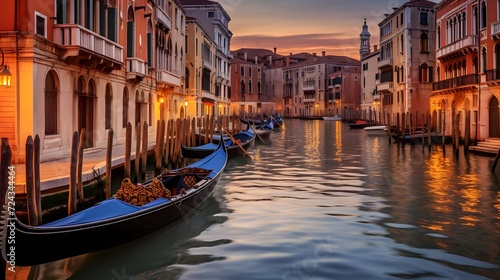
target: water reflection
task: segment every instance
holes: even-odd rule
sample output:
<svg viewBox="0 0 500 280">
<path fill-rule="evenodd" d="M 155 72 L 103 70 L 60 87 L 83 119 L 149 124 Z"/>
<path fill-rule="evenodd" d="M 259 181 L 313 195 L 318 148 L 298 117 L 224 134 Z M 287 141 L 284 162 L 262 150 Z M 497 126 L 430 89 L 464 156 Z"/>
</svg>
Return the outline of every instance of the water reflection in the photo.
<svg viewBox="0 0 500 280">
<path fill-rule="evenodd" d="M 348 125 L 337 122 L 287 120 L 285 128 L 272 133 L 270 142 L 256 143 L 250 151 L 254 160 L 244 156 L 231 159 L 216 189 L 217 193 L 204 207 L 188 218 L 123 246 L 73 259 L 51 266 L 52 272 L 48 273 L 49 265 L 36 268 L 39 276 L 31 279 L 64 279 L 60 275 L 73 274 L 73 279 L 117 279 L 124 274 L 139 279 L 390 279 L 398 278 L 437 279 L 500 279 L 500 244 L 498 240 L 500 232 L 500 170 L 489 172 L 491 158 L 472 156 L 466 157 L 462 154 L 457 158 L 450 152 L 434 146 L 431 151 L 418 147 L 389 145 L 387 137 L 367 137 L 362 130 L 350 130 Z"/>
</svg>

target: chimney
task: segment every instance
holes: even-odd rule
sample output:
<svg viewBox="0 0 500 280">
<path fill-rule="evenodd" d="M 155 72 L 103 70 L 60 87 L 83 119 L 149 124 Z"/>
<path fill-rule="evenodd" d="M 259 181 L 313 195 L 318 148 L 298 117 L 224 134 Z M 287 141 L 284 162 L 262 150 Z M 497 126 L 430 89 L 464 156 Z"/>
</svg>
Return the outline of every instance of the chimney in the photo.
<svg viewBox="0 0 500 280">
<path fill-rule="evenodd" d="M 274 52 L 276 55 L 277 50 L 276 46 L 275 48 L 274 46 Z"/>
<path fill-rule="evenodd" d="M 322 51 L 322 56 L 325 57 L 326 53 L 326 51 Z"/>
<path fill-rule="evenodd" d="M 314 51 L 313 56 L 316 57 L 316 53 Z"/>
<path fill-rule="evenodd" d="M 255 64 L 258 64 L 258 56 L 255 56 Z"/>
<path fill-rule="evenodd" d="M 247 61 L 247 59 L 248 53 L 244 53 L 244 60 Z"/>
<path fill-rule="evenodd" d="M 268 61 L 270 66 L 272 66 L 272 56 L 270 55 L 268 55 Z"/>
<path fill-rule="evenodd" d="M 378 49 L 378 45 L 374 45 L 374 51 L 377 51 Z"/>
</svg>

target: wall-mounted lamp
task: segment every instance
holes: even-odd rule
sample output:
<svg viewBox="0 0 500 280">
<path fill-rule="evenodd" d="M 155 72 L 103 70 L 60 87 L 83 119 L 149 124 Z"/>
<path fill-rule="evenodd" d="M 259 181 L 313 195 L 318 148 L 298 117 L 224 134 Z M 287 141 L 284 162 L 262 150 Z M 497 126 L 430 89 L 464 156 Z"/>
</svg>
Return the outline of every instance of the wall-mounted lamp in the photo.
<svg viewBox="0 0 500 280">
<path fill-rule="evenodd" d="M 162 104 L 163 103 L 165 102 L 164 97 L 159 97 L 158 100 L 158 102 Z"/>
<path fill-rule="evenodd" d="M 7 65 L 4 65 L 4 53 L 2 49 L 0 47 L 1 57 L 1 62 L 0 67 L 1 71 L 0 74 L 0 86 L 10 86 L 11 77 L 11 73 L 10 72 L 8 69 Z"/>
<path fill-rule="evenodd" d="M 188 101 L 185 101 L 184 104 L 186 108 L 188 105 Z"/>
</svg>

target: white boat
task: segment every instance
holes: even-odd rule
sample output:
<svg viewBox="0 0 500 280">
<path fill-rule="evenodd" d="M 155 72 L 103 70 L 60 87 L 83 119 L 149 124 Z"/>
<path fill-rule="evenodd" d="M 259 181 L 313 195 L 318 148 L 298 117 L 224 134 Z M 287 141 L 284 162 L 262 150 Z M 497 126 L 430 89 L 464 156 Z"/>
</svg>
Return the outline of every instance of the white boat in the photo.
<svg viewBox="0 0 500 280">
<path fill-rule="evenodd" d="M 321 117 L 324 119 L 322 120 L 331 121 L 340 121 L 343 119 L 340 116 L 336 115 L 334 116 L 325 116 Z"/>
<path fill-rule="evenodd" d="M 368 136 L 383 135 L 387 135 L 387 126 L 383 125 L 379 125 L 381 126 L 370 126 L 363 128 L 365 132 L 366 132 Z"/>
</svg>

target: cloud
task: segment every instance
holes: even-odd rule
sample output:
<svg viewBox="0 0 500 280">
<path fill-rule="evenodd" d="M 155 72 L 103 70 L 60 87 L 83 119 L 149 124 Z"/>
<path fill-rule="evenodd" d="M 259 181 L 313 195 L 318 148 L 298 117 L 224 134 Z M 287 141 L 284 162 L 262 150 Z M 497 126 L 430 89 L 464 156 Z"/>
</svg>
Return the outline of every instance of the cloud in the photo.
<svg viewBox="0 0 500 280">
<path fill-rule="evenodd" d="M 347 56 L 355 59 L 359 59 L 359 48 L 360 40 L 357 33 L 354 38 L 352 34 L 341 32 L 333 33 L 301 34 L 293 35 L 275 36 L 262 34 L 254 35 L 234 36 L 231 40 L 231 48 L 234 50 L 242 48 L 259 48 L 272 50 L 276 46 L 278 54 L 287 55 L 290 53 L 297 53 L 304 52 L 321 54 L 322 51 L 326 51 L 328 55 L 336 55 Z"/>
</svg>

